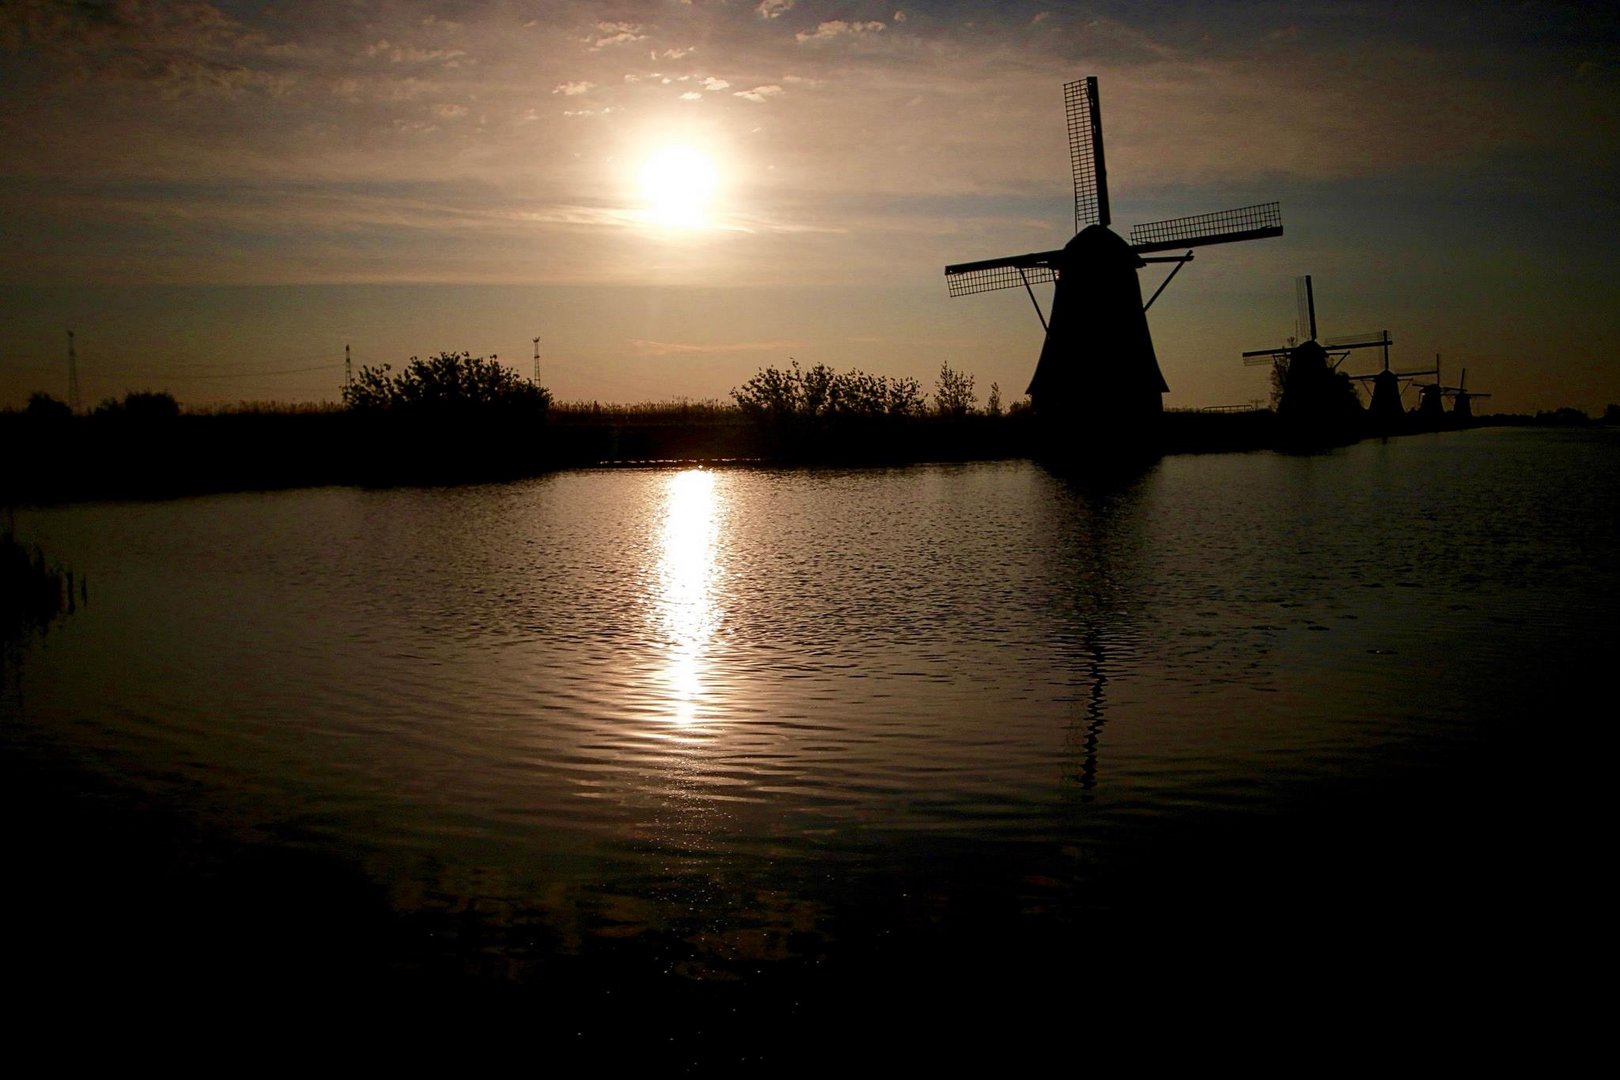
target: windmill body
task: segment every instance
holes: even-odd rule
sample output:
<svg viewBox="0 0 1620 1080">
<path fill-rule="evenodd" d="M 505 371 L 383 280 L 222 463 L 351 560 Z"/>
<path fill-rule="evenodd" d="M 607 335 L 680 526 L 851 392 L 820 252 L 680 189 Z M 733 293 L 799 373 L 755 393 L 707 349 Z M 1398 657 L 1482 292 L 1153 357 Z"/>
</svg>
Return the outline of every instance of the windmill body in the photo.
<svg viewBox="0 0 1620 1080">
<path fill-rule="evenodd" d="M 1137 269 L 1145 264 L 1118 235 L 1099 224 L 1086 227 L 1073 238 L 1055 262 L 1058 270 L 1047 330 L 1037 367 L 1027 391 L 1038 414 L 1063 422 L 1083 418 L 1086 411 L 1104 404 L 1143 420 L 1162 412 L 1162 394 L 1168 390 L 1158 364 L 1143 308 Z"/>
<path fill-rule="evenodd" d="M 1022 287 L 1029 293 L 1046 334 L 1028 393 L 1049 454 L 1085 453 L 1100 446 L 1154 448 L 1167 385 L 1159 367 L 1145 313 L 1170 279 L 1191 259 L 1193 247 L 1282 235 L 1279 205 L 1271 203 L 1135 226 L 1128 242 L 1111 231 L 1106 172 L 1096 78 L 1090 77 L 1064 85 L 1075 199 L 1075 236 L 1061 249 L 948 266 L 945 271 L 951 296 Z M 1159 288 L 1144 305 L 1138 271 L 1151 261 L 1176 264 Z M 1041 312 L 1032 285 L 1054 282 L 1050 320 Z M 1186 253 L 1166 257 L 1149 253 L 1182 249 Z"/>
</svg>

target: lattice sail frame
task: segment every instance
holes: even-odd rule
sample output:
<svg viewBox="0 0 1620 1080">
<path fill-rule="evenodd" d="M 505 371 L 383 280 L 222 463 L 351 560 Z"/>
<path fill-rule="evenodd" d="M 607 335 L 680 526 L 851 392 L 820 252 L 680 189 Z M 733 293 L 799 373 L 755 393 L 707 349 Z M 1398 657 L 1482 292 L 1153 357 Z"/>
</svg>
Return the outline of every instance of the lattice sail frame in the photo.
<svg viewBox="0 0 1620 1080">
<path fill-rule="evenodd" d="M 1021 266 L 1011 261 L 997 266 L 958 270 L 947 269 L 948 295 L 953 297 L 1037 284 L 1055 281 L 1057 276 L 1055 268 L 1049 265 Z"/>
<path fill-rule="evenodd" d="M 1111 224 L 1096 77 L 1092 76 L 1064 84 L 1065 115 L 1069 143 L 1075 202 L 1075 233 L 1093 224 Z"/>
<path fill-rule="evenodd" d="M 1279 202 L 1269 202 L 1245 207 L 1136 225 L 1131 230 L 1129 243 L 1134 250 L 1140 253 L 1248 240 L 1283 235 Z"/>
</svg>

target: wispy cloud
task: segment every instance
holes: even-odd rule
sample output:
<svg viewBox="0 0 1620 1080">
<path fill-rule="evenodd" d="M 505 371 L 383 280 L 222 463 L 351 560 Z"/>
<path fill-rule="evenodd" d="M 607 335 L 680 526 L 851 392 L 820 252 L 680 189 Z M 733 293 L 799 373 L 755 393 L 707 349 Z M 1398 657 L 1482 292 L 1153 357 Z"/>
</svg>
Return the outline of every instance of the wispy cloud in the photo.
<svg viewBox="0 0 1620 1080">
<path fill-rule="evenodd" d="M 733 96 L 757 103 L 762 103 L 773 97 L 782 95 L 785 91 L 780 85 L 768 84 L 741 91 L 735 92 Z"/>
<path fill-rule="evenodd" d="M 822 21 L 814 31 L 801 31 L 794 36 L 801 43 L 816 43 L 829 41 L 841 37 L 866 35 L 884 31 L 886 27 L 884 23 L 879 21 L 853 22 L 842 20 Z"/>
<path fill-rule="evenodd" d="M 802 347 L 806 342 L 798 340 L 776 340 L 718 343 L 683 343 L 633 339 L 627 342 L 633 355 L 641 357 L 674 356 L 701 354 L 723 354 L 779 352 L 786 349 Z"/>
<path fill-rule="evenodd" d="M 794 7 L 794 0 L 762 0 L 755 9 L 756 13 L 763 19 L 775 19 L 786 13 Z"/>
<path fill-rule="evenodd" d="M 589 39 L 592 50 L 599 50 L 610 46 L 647 40 L 647 35 L 641 25 L 625 22 L 600 22 L 596 24 L 597 35 Z"/>
</svg>

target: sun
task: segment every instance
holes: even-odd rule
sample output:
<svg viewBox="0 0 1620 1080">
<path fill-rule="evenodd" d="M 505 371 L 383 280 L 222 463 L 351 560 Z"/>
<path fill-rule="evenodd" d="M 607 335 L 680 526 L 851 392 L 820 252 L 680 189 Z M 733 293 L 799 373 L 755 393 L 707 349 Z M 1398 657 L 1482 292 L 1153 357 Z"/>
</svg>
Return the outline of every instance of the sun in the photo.
<svg viewBox="0 0 1620 1080">
<path fill-rule="evenodd" d="M 711 159 L 701 151 L 689 146 L 672 146 L 659 150 L 647 159 L 641 170 L 642 191 L 652 220 L 665 226 L 699 228 L 708 225 L 708 208 L 716 187 L 717 175 Z"/>
</svg>

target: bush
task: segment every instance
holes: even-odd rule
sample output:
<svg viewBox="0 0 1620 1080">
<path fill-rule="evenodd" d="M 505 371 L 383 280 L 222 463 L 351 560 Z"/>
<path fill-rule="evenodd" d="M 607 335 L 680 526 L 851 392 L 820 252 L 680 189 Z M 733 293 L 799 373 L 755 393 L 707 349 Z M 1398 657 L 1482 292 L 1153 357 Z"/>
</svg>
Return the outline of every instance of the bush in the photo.
<svg viewBox="0 0 1620 1080">
<path fill-rule="evenodd" d="M 535 419 L 543 418 L 552 400 L 548 390 L 528 381 L 492 358 L 474 357 L 467 353 L 442 352 L 426 361 L 413 356 L 404 370 L 394 375 L 390 364 L 379 368 L 363 367 L 354 382 L 343 389 L 343 402 L 351 411 L 440 417 L 497 415 Z"/>
<path fill-rule="evenodd" d="M 774 420 L 854 420 L 895 419 L 921 416 L 926 411 L 920 384 L 913 378 L 873 375 L 855 370 L 839 374 L 820 362 L 807 370 L 794 361 L 788 370 L 767 367 L 731 394 L 741 410 L 752 418 Z"/>
<path fill-rule="evenodd" d="M 104 399 L 95 409 L 93 415 L 100 417 L 127 419 L 135 421 L 159 421 L 173 419 L 179 415 L 179 405 L 173 395 L 167 392 L 141 391 L 129 391 L 121 401 L 115 398 Z"/>
</svg>

